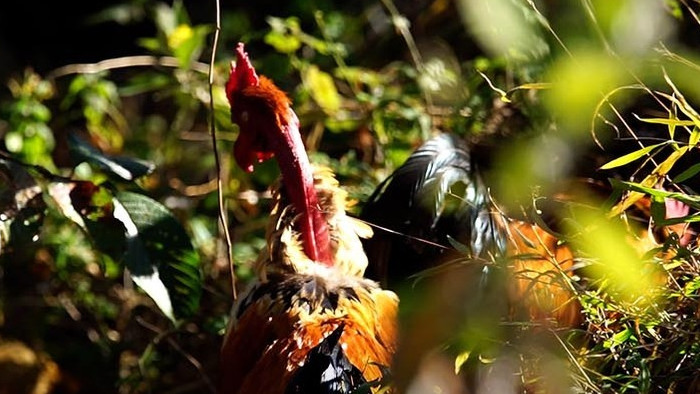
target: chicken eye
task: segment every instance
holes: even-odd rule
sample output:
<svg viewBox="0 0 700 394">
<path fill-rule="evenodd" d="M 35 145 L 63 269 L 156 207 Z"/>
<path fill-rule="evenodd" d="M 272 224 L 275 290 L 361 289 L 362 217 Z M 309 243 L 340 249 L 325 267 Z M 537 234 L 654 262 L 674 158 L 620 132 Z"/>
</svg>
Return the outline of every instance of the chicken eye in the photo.
<svg viewBox="0 0 700 394">
<path fill-rule="evenodd" d="M 248 111 L 243 111 L 241 114 L 241 121 L 247 123 L 249 118 L 249 114 Z"/>
</svg>

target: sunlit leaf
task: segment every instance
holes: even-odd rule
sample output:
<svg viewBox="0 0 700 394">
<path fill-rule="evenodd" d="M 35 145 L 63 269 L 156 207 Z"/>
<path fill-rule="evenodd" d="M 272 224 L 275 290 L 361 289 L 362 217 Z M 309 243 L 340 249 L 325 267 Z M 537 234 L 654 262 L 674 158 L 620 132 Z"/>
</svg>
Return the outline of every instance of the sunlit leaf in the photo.
<svg viewBox="0 0 700 394">
<path fill-rule="evenodd" d="M 156 201 L 139 194 L 128 192 L 121 192 L 116 195 L 114 215 L 123 223 L 126 230 L 127 241 L 126 264 L 134 281 L 151 297 L 165 314 L 172 319 L 178 319 L 190 316 L 197 311 L 201 294 L 201 281 L 199 263 L 199 257 L 183 227 L 165 207 Z"/>
<path fill-rule="evenodd" d="M 264 42 L 273 47 L 280 53 L 288 54 L 296 52 L 301 46 L 301 40 L 294 36 L 285 34 L 275 31 L 271 31 L 266 34 L 264 38 Z"/>
<path fill-rule="evenodd" d="M 615 334 L 608 340 L 603 343 L 603 346 L 611 349 L 622 344 L 623 344 L 632 338 L 634 333 L 628 328 L 626 328 L 621 331 Z"/>
<path fill-rule="evenodd" d="M 669 95 L 664 93 L 658 92 L 658 94 L 666 98 L 676 104 L 683 114 L 687 116 L 693 123 L 695 127 L 700 128 L 700 115 L 685 98 L 684 96 L 678 89 L 668 75 L 665 74 L 664 77 L 668 85 L 673 89 L 674 93 L 673 95 Z"/>
<path fill-rule="evenodd" d="M 700 128 L 695 127 L 697 128 L 694 128 L 690 135 L 688 145 L 691 147 L 695 147 L 698 143 L 700 140 Z"/>
<path fill-rule="evenodd" d="M 649 190 L 649 194 L 657 196 L 658 190 L 654 188 L 668 173 L 676 162 L 688 151 L 688 147 L 686 145 L 675 150 L 648 175 L 638 184 L 634 185 L 644 188 L 645 190 Z M 635 191 L 628 194 L 617 204 L 611 208 L 609 215 L 612 216 L 617 216 L 623 212 L 644 196 L 644 192 Z M 612 184 L 619 184 L 621 183 L 615 180 L 611 180 Z M 676 193 L 680 195 L 682 193 Z"/>
<path fill-rule="evenodd" d="M 517 90 L 539 90 L 550 89 L 552 86 L 552 84 L 547 82 L 540 82 L 538 83 L 528 83 L 517 86 L 516 87 L 509 90 L 509 92 L 511 92 Z"/>
<path fill-rule="evenodd" d="M 604 170 L 619 167 L 630 163 L 640 158 L 645 156 L 655 149 L 659 147 L 667 144 L 666 142 L 647 146 L 636 151 L 626 154 L 607 163 L 601 166 L 600 169 Z"/>
<path fill-rule="evenodd" d="M 687 283 L 686 284 L 683 290 L 684 295 L 689 296 L 697 295 L 699 290 L 700 290 L 700 277 L 695 277 L 695 278 Z"/>
<path fill-rule="evenodd" d="M 695 124 L 691 121 L 668 118 L 643 118 L 636 116 L 635 117 L 639 120 L 646 123 L 654 124 L 658 124 L 678 126 L 692 126 Z"/>
<path fill-rule="evenodd" d="M 172 50 L 180 65 L 184 69 L 189 69 L 192 62 L 198 59 L 206 43 L 205 41 L 211 29 L 206 26 L 198 26 L 193 28 L 187 25 L 179 25 L 168 38 L 168 44 Z"/>
<path fill-rule="evenodd" d="M 304 83 L 308 86 L 313 98 L 324 111 L 329 114 L 333 114 L 337 112 L 341 104 L 341 98 L 335 86 L 333 78 L 328 74 L 322 71 L 317 66 L 313 65 L 306 70 Z"/>
<path fill-rule="evenodd" d="M 455 359 L 455 373 L 456 375 L 460 373 L 462 366 L 469 360 L 471 353 L 471 351 L 465 351 L 459 354 L 458 354 L 456 358 Z"/>
<path fill-rule="evenodd" d="M 614 180 L 610 180 L 612 184 L 625 187 L 626 188 L 642 195 L 647 194 L 659 198 L 672 198 L 688 205 L 696 209 L 700 209 L 700 196 L 684 194 L 684 193 L 668 191 L 643 185 L 644 184 Z"/>
</svg>

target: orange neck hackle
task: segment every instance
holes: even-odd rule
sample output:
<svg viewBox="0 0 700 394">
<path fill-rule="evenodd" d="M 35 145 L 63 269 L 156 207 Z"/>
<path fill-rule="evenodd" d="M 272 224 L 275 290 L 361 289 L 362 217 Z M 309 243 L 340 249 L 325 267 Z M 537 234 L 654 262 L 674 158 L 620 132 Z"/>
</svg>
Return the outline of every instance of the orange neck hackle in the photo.
<svg viewBox="0 0 700 394">
<path fill-rule="evenodd" d="M 265 77 L 257 75 L 244 48 L 244 43 L 239 43 L 236 49 L 237 63 L 231 67 L 231 74 L 226 86 L 226 94 L 231 106 L 231 120 L 239 126 L 239 135 L 234 146 L 234 155 L 237 162 L 245 171 L 252 172 L 255 164 L 275 156 L 281 171 L 285 191 L 299 215 L 301 237 L 305 253 L 313 260 L 328 266 L 332 266 L 328 226 L 319 206 L 318 198 L 315 190 L 312 170 L 299 130 L 299 121 L 286 94 Z"/>
</svg>

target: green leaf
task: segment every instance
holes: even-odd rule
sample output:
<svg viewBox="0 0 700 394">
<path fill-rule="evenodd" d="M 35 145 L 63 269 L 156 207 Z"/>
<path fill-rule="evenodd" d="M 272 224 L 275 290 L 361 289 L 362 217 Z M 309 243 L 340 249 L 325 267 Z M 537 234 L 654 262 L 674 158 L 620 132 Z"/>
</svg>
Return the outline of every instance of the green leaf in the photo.
<svg viewBox="0 0 700 394">
<path fill-rule="evenodd" d="M 664 199 L 654 198 L 651 203 L 650 211 L 651 215 L 655 222 L 663 222 L 666 218 L 666 208 L 664 203 Z"/>
<path fill-rule="evenodd" d="M 156 168 L 152 163 L 122 156 L 115 156 L 103 154 L 75 134 L 69 134 L 68 138 L 69 148 L 73 158 L 77 162 L 85 161 L 100 168 L 109 174 L 125 180 L 130 181 L 150 173 Z"/>
<path fill-rule="evenodd" d="M 612 179 L 608 180 L 616 187 L 623 187 L 624 189 L 649 195 L 655 198 L 672 198 L 686 204 L 695 209 L 700 209 L 700 196 L 690 195 L 677 192 L 672 192 L 650 187 L 644 186 L 638 183 L 629 182 Z M 696 218 L 697 214 L 686 217 L 670 219 L 664 221 L 664 225 L 681 221 L 699 221 L 691 218 Z"/>
<path fill-rule="evenodd" d="M 629 328 L 625 328 L 625 329 L 613 335 L 613 337 L 608 340 L 604 341 L 603 347 L 611 349 L 626 342 L 633 337 L 633 332 Z"/>
<path fill-rule="evenodd" d="M 694 295 L 697 294 L 698 290 L 700 290 L 700 278 L 697 277 L 685 284 L 683 291 L 684 295 L 689 297 Z"/>
<path fill-rule="evenodd" d="M 610 169 L 622 166 L 634 161 L 646 155 L 653 150 L 661 146 L 668 144 L 668 142 L 664 142 L 658 144 L 650 145 L 636 151 L 632 152 L 610 161 L 599 168 L 602 170 Z"/>
<path fill-rule="evenodd" d="M 675 177 L 673 180 L 674 183 L 680 183 L 685 181 L 691 178 L 700 172 L 700 163 L 698 163 L 693 165 Z"/>
<path fill-rule="evenodd" d="M 301 46 L 301 42 L 299 38 L 276 31 L 271 31 L 264 36 L 264 42 L 273 47 L 280 53 L 289 54 L 296 52 Z"/>
<path fill-rule="evenodd" d="M 198 26 L 193 28 L 188 25 L 182 24 L 177 27 L 168 37 L 168 45 L 172 50 L 182 69 L 189 69 L 192 62 L 198 59 L 204 47 L 206 38 L 211 30 L 206 26 Z"/>
<path fill-rule="evenodd" d="M 116 195 L 114 216 L 121 220 L 126 229 L 127 241 L 127 250 L 124 257 L 134 282 L 148 294 L 165 314 L 174 321 L 194 314 L 198 307 L 202 289 L 201 284 L 199 256 L 194 249 L 190 239 L 185 230 L 168 209 L 153 199 L 136 193 L 121 192 Z"/>
<path fill-rule="evenodd" d="M 329 74 L 322 71 L 317 67 L 313 65 L 306 70 L 305 77 L 305 83 L 308 87 L 313 98 L 324 111 L 328 114 L 334 114 L 340 109 L 341 103 L 341 98 L 335 86 L 333 78 Z"/>
<path fill-rule="evenodd" d="M 635 115 L 637 119 L 643 122 L 653 124 L 660 124 L 672 126 L 692 126 L 695 124 L 691 121 L 668 118 L 642 118 Z"/>
</svg>

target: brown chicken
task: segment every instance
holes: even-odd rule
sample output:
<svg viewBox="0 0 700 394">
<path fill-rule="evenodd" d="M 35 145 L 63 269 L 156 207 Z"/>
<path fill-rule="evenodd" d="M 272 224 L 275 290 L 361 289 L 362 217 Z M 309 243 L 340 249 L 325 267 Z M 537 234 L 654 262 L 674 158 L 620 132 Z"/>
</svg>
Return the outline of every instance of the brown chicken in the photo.
<svg viewBox="0 0 700 394">
<path fill-rule="evenodd" d="M 264 76 L 258 76 L 244 50 L 243 43 L 237 46 L 237 59 L 226 87 L 233 122 L 239 125 L 239 135 L 234 148 L 235 161 L 246 171 L 252 171 L 254 163 L 276 156 L 282 176 L 274 192 L 275 204 L 267 230 L 267 244 L 255 264 L 257 278 L 234 304 L 229 325 L 223 343 L 220 360 L 220 392 L 224 394 L 237 393 L 343 393 L 376 385 L 389 365 L 396 346 L 396 316 L 398 300 L 393 292 L 381 289 L 376 283 L 362 277 L 368 262 L 359 237 L 371 236 L 371 228 L 345 214 L 347 196 L 328 169 L 311 167 L 299 131 L 299 122 L 286 95 Z"/>
</svg>

